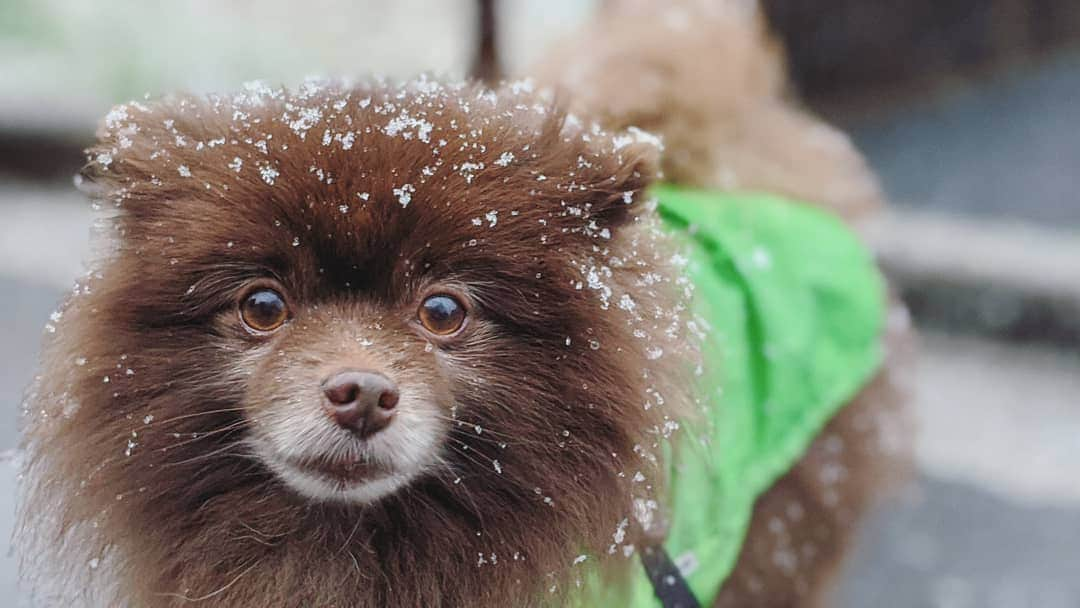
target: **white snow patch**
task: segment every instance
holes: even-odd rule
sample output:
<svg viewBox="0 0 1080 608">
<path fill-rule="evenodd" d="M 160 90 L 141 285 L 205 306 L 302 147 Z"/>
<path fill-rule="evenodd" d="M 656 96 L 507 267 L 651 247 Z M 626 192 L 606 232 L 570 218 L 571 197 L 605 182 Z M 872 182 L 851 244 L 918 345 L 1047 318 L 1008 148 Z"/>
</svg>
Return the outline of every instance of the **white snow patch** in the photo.
<svg viewBox="0 0 1080 608">
<path fill-rule="evenodd" d="M 276 179 L 279 175 L 279 172 L 271 166 L 267 165 L 259 168 L 260 175 L 264 181 L 269 185 L 273 185 Z"/>
<path fill-rule="evenodd" d="M 412 199 L 412 194 L 415 193 L 415 187 L 410 184 L 405 184 L 398 188 L 394 188 L 393 191 L 394 195 L 398 198 L 398 202 L 403 208 L 408 206 Z"/>
</svg>

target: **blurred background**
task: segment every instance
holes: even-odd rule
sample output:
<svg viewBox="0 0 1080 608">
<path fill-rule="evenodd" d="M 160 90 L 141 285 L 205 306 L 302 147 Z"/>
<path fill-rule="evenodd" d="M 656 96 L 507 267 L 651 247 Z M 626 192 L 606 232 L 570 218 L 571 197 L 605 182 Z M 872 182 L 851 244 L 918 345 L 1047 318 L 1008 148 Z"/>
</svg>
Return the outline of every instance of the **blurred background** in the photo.
<svg viewBox="0 0 1080 608">
<path fill-rule="evenodd" d="M 879 173 L 894 206 L 868 233 L 923 333 L 916 377 L 918 483 L 869 523 L 836 598 L 837 607 L 1080 608 L 1080 44 L 1080 4 L 1074 0 L 909 0 L 902 3 L 859 0 L 760 0 L 771 25 L 788 49 L 794 87 L 808 105 L 848 131 Z M 0 534 L 12 526 L 18 404 L 34 369 L 42 329 L 88 255 L 92 211 L 70 182 L 99 119 L 112 104 L 171 91 L 229 91 L 252 79 L 295 85 L 308 75 L 411 75 L 423 71 L 461 77 L 473 62 L 481 21 L 476 0 L 304 0 L 189 0 L 164 3 L 138 0 L 0 0 L 0 310 L 0 444 L 9 464 L 0 467 Z M 495 30 L 502 67 L 513 74 L 593 12 L 596 2 L 581 0 L 495 0 Z M 0 560 L 0 596 L 18 598 L 11 555 Z"/>
</svg>

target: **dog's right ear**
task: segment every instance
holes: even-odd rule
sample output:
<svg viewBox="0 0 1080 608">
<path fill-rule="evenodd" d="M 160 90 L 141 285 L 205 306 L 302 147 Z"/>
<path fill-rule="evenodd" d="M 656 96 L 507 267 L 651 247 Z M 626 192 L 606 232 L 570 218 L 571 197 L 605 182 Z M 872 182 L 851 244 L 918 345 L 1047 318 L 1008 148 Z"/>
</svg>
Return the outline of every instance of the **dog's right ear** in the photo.
<svg viewBox="0 0 1080 608">
<path fill-rule="evenodd" d="M 162 213 L 195 200 L 224 198 L 230 194 L 265 189 L 277 174 L 267 142 L 273 135 L 256 136 L 236 130 L 234 121 L 259 123 L 256 111 L 265 112 L 277 93 L 268 89 L 251 89 L 231 100 L 178 96 L 151 102 L 133 102 L 117 106 L 106 115 L 97 132 L 97 143 L 87 150 L 87 161 L 75 180 L 79 189 L 103 204 L 117 207 L 127 222 L 152 221 Z"/>
<path fill-rule="evenodd" d="M 138 158 L 145 146 L 142 141 L 148 134 L 146 119 L 153 109 L 143 104 L 132 103 L 114 106 L 100 123 L 96 132 L 97 142 L 85 151 L 86 162 L 75 177 L 75 184 L 78 190 L 92 199 L 104 202 L 109 200 L 119 205 L 122 201 L 124 188 L 133 181 L 139 165 Z"/>
<path fill-rule="evenodd" d="M 96 143 L 86 150 L 86 162 L 75 177 L 75 186 L 90 198 L 100 203 L 113 205 L 128 214 L 139 211 L 152 204 L 149 199 L 167 200 L 172 177 L 181 177 L 183 164 L 171 162 L 173 150 L 180 148 L 186 143 L 184 135 L 178 131 L 169 138 L 167 130 L 176 130 L 175 121 L 164 119 L 169 113 L 166 103 L 148 104 L 134 102 L 113 107 L 99 124 Z"/>
</svg>

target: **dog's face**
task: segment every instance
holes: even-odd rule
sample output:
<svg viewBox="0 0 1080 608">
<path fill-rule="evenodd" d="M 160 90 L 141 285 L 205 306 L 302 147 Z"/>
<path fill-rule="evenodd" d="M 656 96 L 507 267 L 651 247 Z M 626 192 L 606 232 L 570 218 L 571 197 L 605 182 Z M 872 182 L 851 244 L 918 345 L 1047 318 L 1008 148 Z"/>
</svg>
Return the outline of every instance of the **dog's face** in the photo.
<svg viewBox="0 0 1080 608">
<path fill-rule="evenodd" d="M 129 453 L 161 453 L 162 466 L 225 457 L 254 458 L 289 490 L 308 500 L 370 504 L 425 476 L 444 484 L 505 484 L 541 499 L 564 482 L 551 476 L 583 476 L 572 468 L 591 459 L 633 461 L 643 433 L 663 434 L 658 355 L 681 330 L 681 309 L 660 296 L 671 290 L 655 235 L 639 212 L 657 152 L 649 142 L 581 129 L 522 91 L 491 93 L 421 81 L 404 88 L 344 89 L 311 87 L 294 94 L 257 87 L 231 99 L 179 100 L 150 107 L 133 104 L 110 113 L 102 143 L 93 151 L 87 177 L 119 211 L 119 251 L 106 268 L 93 313 L 108 337 L 82 339 L 104 353 L 122 348 L 126 374 L 112 374 L 111 385 L 126 407 L 102 413 L 93 424 L 107 427 L 114 416 L 138 419 Z"/>
<path fill-rule="evenodd" d="M 467 387 L 483 382 L 486 353 L 482 347 L 496 331 L 476 302 L 486 294 L 472 292 L 468 274 L 449 273 L 435 277 L 411 269 L 413 263 L 386 241 L 376 249 L 341 235 L 354 254 L 343 258 L 344 251 L 331 253 L 335 261 L 306 260 L 316 266 L 283 271 L 281 278 L 258 277 L 248 281 L 239 292 L 235 309 L 222 312 L 217 322 L 242 342 L 225 346 L 243 351 L 234 371 L 245 378 L 244 415 L 251 423 L 244 443 L 286 484 L 304 496 L 318 500 L 369 502 L 392 492 L 441 464 L 457 402 L 472 392 Z M 453 262 L 447 253 L 413 251 L 422 264 Z M 350 217 L 331 221 L 358 226 L 363 208 Z M 385 272 L 371 273 L 376 265 L 392 264 Z M 328 264 L 342 272 L 328 277 Z M 389 252 L 393 261 L 378 259 Z M 375 228 L 361 229 L 371 235 Z"/>
</svg>

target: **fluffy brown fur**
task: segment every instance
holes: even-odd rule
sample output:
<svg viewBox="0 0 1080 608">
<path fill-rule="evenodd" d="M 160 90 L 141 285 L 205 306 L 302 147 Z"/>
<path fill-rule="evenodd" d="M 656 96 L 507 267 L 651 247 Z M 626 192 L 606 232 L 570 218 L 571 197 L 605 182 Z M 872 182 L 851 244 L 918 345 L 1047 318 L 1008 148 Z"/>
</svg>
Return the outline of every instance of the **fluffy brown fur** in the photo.
<svg viewBox="0 0 1080 608">
<path fill-rule="evenodd" d="M 665 177 L 677 183 L 729 191 L 763 191 L 783 194 L 824 207 L 854 223 L 881 209 L 883 200 L 877 181 L 856 149 L 844 135 L 797 105 L 788 94 L 781 50 L 767 33 L 756 3 L 739 0 L 607 0 L 597 18 L 569 37 L 532 69 L 546 86 L 554 87 L 573 110 L 615 129 L 638 126 L 664 136 L 665 151 L 662 161 Z M 905 308 L 894 299 L 884 340 L 887 361 L 878 376 L 828 424 L 803 459 L 759 500 L 737 567 L 716 595 L 716 607 L 828 606 L 834 579 L 866 512 L 904 477 L 908 471 L 910 424 L 904 408 L 912 348 L 911 331 Z"/>
<path fill-rule="evenodd" d="M 178 98 L 119 107 L 109 114 L 85 175 L 103 202 L 115 204 L 115 248 L 67 301 L 30 401 L 22 524 L 41 603 L 142 606 L 498 606 L 555 603 L 596 560 L 580 564 L 577 555 L 605 556 L 635 498 L 652 498 L 663 485 L 653 452 L 685 397 L 679 394 L 683 329 L 681 288 L 663 272 L 668 256 L 639 195 L 655 173 L 655 147 L 581 129 L 519 86 L 493 92 L 420 80 L 405 86 L 306 86 L 296 93 L 256 87 L 232 98 Z M 285 487 L 250 447 L 281 418 L 318 410 L 320 380 L 329 366 L 375 365 L 396 380 L 405 396 L 419 394 L 440 427 L 438 459 L 402 489 L 369 505 L 312 501 Z M 419 334 L 414 322 L 419 296 L 433 284 L 451 284 L 474 302 L 470 328 L 456 340 L 436 343 Z M 235 307 L 246 285 L 268 280 L 280 285 L 294 312 L 293 320 L 269 337 L 243 331 Z M 609 575 L 636 564 L 618 553 Z M 659 345 L 670 355 L 652 361 L 644 351 Z M 616 306 L 626 295 L 636 307 Z"/>
</svg>

